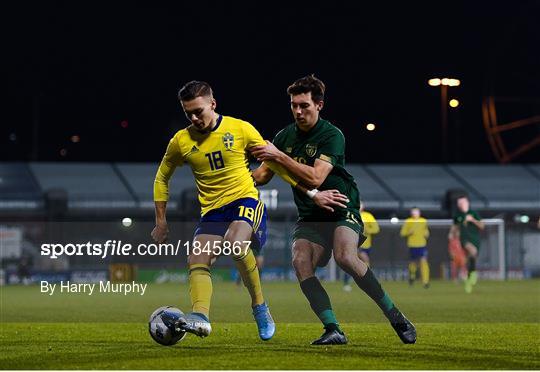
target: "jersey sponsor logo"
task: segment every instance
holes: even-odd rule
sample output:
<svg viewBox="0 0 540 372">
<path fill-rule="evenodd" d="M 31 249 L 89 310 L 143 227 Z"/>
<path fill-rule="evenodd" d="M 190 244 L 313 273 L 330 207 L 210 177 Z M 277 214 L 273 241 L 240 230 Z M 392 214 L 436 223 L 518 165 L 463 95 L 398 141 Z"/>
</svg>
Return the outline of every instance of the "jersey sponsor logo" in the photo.
<svg viewBox="0 0 540 372">
<path fill-rule="evenodd" d="M 227 132 L 222 138 L 223 143 L 227 151 L 231 151 L 234 144 L 234 137 L 231 133 Z"/>
<path fill-rule="evenodd" d="M 307 155 L 310 157 L 316 156 L 315 155 L 317 151 L 317 144 L 306 144 L 305 150 Z"/>
</svg>

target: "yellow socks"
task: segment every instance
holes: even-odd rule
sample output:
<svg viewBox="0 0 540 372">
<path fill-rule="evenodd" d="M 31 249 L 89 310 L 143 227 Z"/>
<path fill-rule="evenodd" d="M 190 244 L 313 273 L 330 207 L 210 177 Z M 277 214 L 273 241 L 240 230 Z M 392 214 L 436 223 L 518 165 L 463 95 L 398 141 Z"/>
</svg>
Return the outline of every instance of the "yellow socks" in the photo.
<svg viewBox="0 0 540 372">
<path fill-rule="evenodd" d="M 233 257 L 234 260 L 243 282 L 250 294 L 252 301 L 252 306 L 258 305 L 264 303 L 264 298 L 262 293 L 262 289 L 260 280 L 259 271 L 257 266 L 255 257 L 251 249 L 248 249 L 248 252 L 244 255 L 237 257 Z"/>
<path fill-rule="evenodd" d="M 429 283 L 430 271 L 428 262 L 425 260 L 421 260 L 420 263 L 420 270 L 422 283 L 425 285 Z"/>
<path fill-rule="evenodd" d="M 190 293 L 193 312 L 202 313 L 208 318 L 212 293 L 212 287 L 211 274 L 208 265 L 202 264 L 193 264 L 189 266 L 189 279 Z"/>
</svg>

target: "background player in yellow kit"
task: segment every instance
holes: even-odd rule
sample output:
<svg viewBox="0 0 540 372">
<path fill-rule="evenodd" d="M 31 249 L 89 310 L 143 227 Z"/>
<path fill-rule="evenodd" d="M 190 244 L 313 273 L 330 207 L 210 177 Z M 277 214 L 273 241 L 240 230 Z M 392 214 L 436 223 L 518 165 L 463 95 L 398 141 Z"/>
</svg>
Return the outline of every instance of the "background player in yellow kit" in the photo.
<svg viewBox="0 0 540 372">
<path fill-rule="evenodd" d="M 400 234 L 403 237 L 407 239 L 407 245 L 409 249 L 410 260 L 409 261 L 409 284 L 412 286 L 416 278 L 417 264 L 420 266 L 421 278 L 424 288 L 429 288 L 429 267 L 427 259 L 428 254 L 427 249 L 427 239 L 429 236 L 429 231 L 427 221 L 425 218 L 421 217 L 420 209 L 416 207 L 413 207 L 410 212 L 411 216 L 405 220 L 405 222 L 401 229 Z"/>
<path fill-rule="evenodd" d="M 374 216 L 369 212 L 364 210 L 364 204 L 360 201 L 360 216 L 364 225 L 364 230 L 362 234 L 366 236 L 366 240 L 362 243 L 358 249 L 358 255 L 361 260 L 365 262 L 368 267 L 370 267 L 370 257 L 372 246 L 372 236 L 377 234 L 380 232 L 380 228 Z M 343 289 L 348 292 L 352 290 L 352 286 L 349 284 L 350 278 L 349 274 L 344 273 L 344 285 Z"/>
<path fill-rule="evenodd" d="M 254 317 L 257 323 L 260 339 L 269 340 L 275 332 L 275 325 L 263 296 L 258 269 L 252 249 L 259 250 L 263 247 L 266 237 L 266 209 L 259 196 L 248 166 L 247 149 L 266 142 L 252 125 L 244 121 L 215 113 L 216 104 L 211 87 L 206 82 L 192 81 L 180 89 L 178 96 L 184 111 L 191 124 L 186 128 L 178 131 L 170 141 L 155 178 L 154 193 L 156 225 L 151 234 L 155 241 L 162 242 L 167 238 L 166 204 L 168 199 L 168 183 L 176 167 L 187 163 L 191 168 L 196 182 L 201 210 L 201 218 L 194 234 L 193 246 L 188 255 L 189 280 L 192 311 L 178 321 L 177 328 L 204 337 L 210 334 L 209 312 L 212 290 L 210 267 L 215 258 L 220 255 L 217 248 L 240 246 L 242 254 L 232 254 L 238 270 L 251 296 Z M 314 203 L 324 208 L 343 205 L 347 198 L 335 190 L 313 196 Z M 304 193 L 308 192 L 277 165 L 267 162 L 269 167 L 292 185 Z M 203 247 L 195 251 L 195 247 Z"/>
</svg>

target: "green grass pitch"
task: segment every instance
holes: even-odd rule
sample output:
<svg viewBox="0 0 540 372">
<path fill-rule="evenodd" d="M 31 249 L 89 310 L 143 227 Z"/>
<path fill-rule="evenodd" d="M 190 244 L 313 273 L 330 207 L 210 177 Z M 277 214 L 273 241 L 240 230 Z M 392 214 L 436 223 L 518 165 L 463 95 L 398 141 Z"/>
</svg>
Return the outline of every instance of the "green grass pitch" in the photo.
<svg viewBox="0 0 540 372">
<path fill-rule="evenodd" d="M 229 283 L 215 283 L 211 315 L 214 331 L 208 338 L 201 339 L 189 334 L 183 341 L 172 347 L 159 346 L 148 335 L 147 320 L 152 310 L 163 305 L 174 305 L 185 311 L 190 310 L 188 289 L 186 284 L 150 284 L 145 295 L 93 294 L 56 294 L 52 296 L 40 294 L 38 286 L 1 286 L 1 303 L 0 368 L 5 369 L 540 369 L 540 281 L 526 281 L 490 282 L 480 281 L 471 295 L 465 294 L 461 285 L 448 282 L 434 282 L 428 291 L 418 286 L 410 288 L 403 282 L 387 282 L 382 284 L 397 304 L 417 327 L 418 340 L 416 345 L 403 345 L 371 300 L 356 287 L 351 293 L 343 292 L 339 283 L 325 283 L 336 313 L 349 339 L 347 346 L 314 347 L 308 344 L 322 333 L 322 329 L 296 283 L 264 283 L 265 294 L 277 324 L 277 334 L 268 342 L 260 341 L 251 315 L 247 291 Z"/>
</svg>

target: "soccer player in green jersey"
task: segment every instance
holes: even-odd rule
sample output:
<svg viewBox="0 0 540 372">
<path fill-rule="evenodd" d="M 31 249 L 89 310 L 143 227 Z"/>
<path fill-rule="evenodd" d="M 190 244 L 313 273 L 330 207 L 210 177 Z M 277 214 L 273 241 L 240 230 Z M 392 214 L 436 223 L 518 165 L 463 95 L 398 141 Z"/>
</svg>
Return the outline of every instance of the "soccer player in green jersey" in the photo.
<svg viewBox="0 0 540 372">
<path fill-rule="evenodd" d="M 462 248 L 464 249 L 467 256 L 467 262 L 468 276 L 465 282 L 465 291 L 471 294 L 473 286 L 477 283 L 476 261 L 480 247 L 480 231 L 484 229 L 485 225 L 480 216 L 476 211 L 470 209 L 470 202 L 467 196 L 462 196 L 456 199 L 458 210 L 453 218 L 454 223 L 450 230 L 449 239 L 459 236 Z"/>
<path fill-rule="evenodd" d="M 343 133 L 335 126 L 320 117 L 324 102 L 324 84 L 312 74 L 296 81 L 286 90 L 290 96 L 291 108 L 295 121 L 276 134 L 273 144 L 253 147 L 251 152 L 259 161 L 274 161 L 281 165 L 312 190 L 305 195 L 293 189 L 295 203 L 298 209 L 299 218 L 296 223 L 293 235 L 292 262 L 302 291 L 308 300 L 312 309 L 323 324 L 325 331 L 320 338 L 311 343 L 315 345 L 346 344 L 347 340 L 333 312 L 329 296 L 315 275 L 315 267 L 323 267 L 327 265 L 333 252 L 337 264 L 354 279 L 357 285 L 377 303 L 402 341 L 406 343 L 414 343 L 416 339 L 416 331 L 414 327 L 397 308 L 369 268 L 356 254 L 363 228 L 358 208 L 360 203 L 358 189 L 353 177 L 344 169 L 344 155 L 345 139 Z M 331 210 L 317 208 L 312 198 L 320 190 L 335 189 L 349 198 L 345 205 Z M 252 174 L 257 184 L 266 184 L 274 174 L 264 163 Z"/>
</svg>

